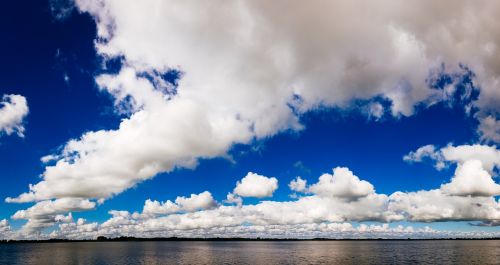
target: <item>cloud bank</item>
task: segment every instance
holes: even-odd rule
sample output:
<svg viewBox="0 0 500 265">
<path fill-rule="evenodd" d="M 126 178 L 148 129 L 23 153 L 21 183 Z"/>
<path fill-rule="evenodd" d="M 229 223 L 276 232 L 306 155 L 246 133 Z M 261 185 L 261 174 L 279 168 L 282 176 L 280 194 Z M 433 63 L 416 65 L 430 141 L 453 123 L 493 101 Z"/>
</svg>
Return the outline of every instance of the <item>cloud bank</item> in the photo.
<svg viewBox="0 0 500 265">
<path fill-rule="evenodd" d="M 63 215 L 69 211 L 82 211 L 92 209 L 97 205 L 89 200 L 77 199 L 61 199 L 39 202 L 28 209 L 16 212 L 11 218 L 29 220 L 21 231 L 9 232 L 10 237 L 25 238 L 35 235 L 39 237 L 91 238 L 99 235 L 114 236 L 124 235 L 139 236 L 202 236 L 207 237 L 228 236 L 310 237 L 316 236 L 331 237 L 353 236 L 358 237 L 368 236 L 399 237 L 405 236 L 420 237 L 460 236 L 460 233 L 450 233 L 428 229 L 418 229 L 390 226 L 389 223 L 402 221 L 419 222 L 464 221 L 474 222 L 473 225 L 492 226 L 500 224 L 500 201 L 494 197 L 500 195 L 500 185 L 496 183 L 480 159 L 474 158 L 458 162 L 453 155 L 449 160 L 458 165 L 450 181 L 437 189 L 408 192 L 397 191 L 389 195 L 377 193 L 373 185 L 357 176 L 346 167 L 335 167 L 332 174 L 324 174 L 318 177 L 317 182 L 309 184 L 300 178 L 294 179 L 289 186 L 296 195 L 294 200 L 287 201 L 261 200 L 256 204 L 242 204 L 241 200 L 235 206 L 232 201 L 217 202 L 208 191 L 186 197 L 180 196 L 173 201 L 161 202 L 149 199 L 144 202 L 142 212 L 131 212 L 123 210 L 110 211 L 112 217 L 103 223 L 87 223 L 84 219 L 74 220 L 71 214 Z M 250 172 L 237 183 L 234 192 L 243 185 L 252 184 L 250 191 L 266 191 L 271 186 L 278 185 L 277 180 L 259 175 Z M 440 152 L 452 150 L 452 148 L 475 150 L 478 146 L 449 146 L 436 150 Z M 362 225 L 355 226 L 350 223 L 366 221 L 376 221 L 384 224 L 373 226 Z M 59 224 L 52 234 L 40 233 L 42 229 L 55 225 Z M 500 166 L 500 161 L 495 161 L 490 168 L 494 170 Z M 498 236 L 494 233 L 485 234 L 480 233 L 471 236 Z M 494 157 L 483 156 L 484 161 L 494 161 Z M 479 149 L 494 147 L 483 146 Z"/>
</svg>

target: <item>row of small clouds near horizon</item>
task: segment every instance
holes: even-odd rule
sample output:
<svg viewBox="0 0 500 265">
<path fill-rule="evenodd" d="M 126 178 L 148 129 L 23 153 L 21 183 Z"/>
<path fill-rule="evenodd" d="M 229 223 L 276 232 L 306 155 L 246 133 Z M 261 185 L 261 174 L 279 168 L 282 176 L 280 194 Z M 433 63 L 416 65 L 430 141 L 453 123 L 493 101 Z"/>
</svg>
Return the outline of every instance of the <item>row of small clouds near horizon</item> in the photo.
<svg viewBox="0 0 500 265">
<path fill-rule="evenodd" d="M 288 238 L 327 237 L 387 237 L 391 238 L 422 237 L 490 237 L 499 236 L 499 232 L 451 232 L 435 230 L 428 227 L 418 228 L 399 225 L 395 227 L 388 226 L 390 222 L 408 221 L 412 222 L 471 221 L 471 225 L 482 226 L 498 226 L 500 217 L 500 204 L 494 197 L 500 195 L 500 185 L 494 182 L 492 174 L 500 164 L 500 151 L 493 147 L 482 145 L 448 146 L 438 149 L 434 147 L 432 153 L 420 151 L 431 149 L 426 146 L 408 154 L 404 160 L 418 162 L 425 157 L 431 157 L 436 163 L 457 164 L 454 176 L 437 189 L 408 192 L 397 191 L 389 195 L 377 193 L 374 186 L 367 181 L 361 179 L 346 167 L 335 167 L 332 172 L 321 175 L 316 183 L 309 184 L 299 176 L 288 184 L 293 200 L 287 201 L 272 201 L 272 196 L 279 187 L 279 181 L 273 177 L 268 177 L 250 172 L 238 182 L 223 202 L 216 201 L 209 191 L 165 201 L 145 200 L 142 212 L 131 212 L 124 210 L 111 210 L 112 217 L 103 223 L 89 222 L 82 218 L 75 220 L 69 211 L 82 211 L 96 209 L 97 203 L 88 199 L 68 198 L 42 201 L 27 209 L 17 211 L 11 218 L 28 220 L 22 230 L 12 231 L 9 227 L 7 220 L 2 220 L 1 235 L 6 238 L 69 238 L 73 239 L 92 238 L 103 235 L 111 237 L 121 236 L 180 237 L 284 237 Z M 39 233 L 42 229 L 52 227 L 56 224 L 60 228 L 48 233 Z M 243 204 L 246 198 L 262 199 L 256 204 Z M 365 221 L 384 223 L 379 225 L 351 224 Z"/>
<path fill-rule="evenodd" d="M 479 221 L 478 225 L 498 225 L 500 220 L 499 185 L 492 179 L 499 164 L 499 152 L 493 144 L 500 142 L 499 101 L 500 63 L 500 22 L 496 12 L 500 7 L 498 1 L 389 1 L 211 1 L 199 2 L 171 1 L 75 0 L 73 4 L 78 12 L 91 15 L 97 26 L 96 51 L 104 61 L 121 60 L 119 71 L 100 74 L 94 78 L 100 90 L 114 98 L 116 112 L 125 116 L 118 128 L 88 132 L 63 144 L 61 151 L 41 158 L 46 165 L 41 181 L 30 186 L 27 192 L 5 200 L 14 203 L 35 202 L 30 208 L 16 212 L 11 218 L 28 220 L 22 231 L 14 232 L 5 227 L 6 234 L 27 235 L 60 222 L 57 236 L 85 237 L 98 234 L 137 234 L 162 231 L 194 231 L 200 233 L 247 232 L 253 229 L 278 229 L 290 226 L 302 226 L 303 231 L 361 229 L 343 222 L 362 221 L 420 221 L 427 222 L 456 220 Z M 378 194 L 370 183 L 359 179 L 347 168 L 336 167 L 333 173 L 320 176 L 317 183 L 309 185 L 300 177 L 289 185 L 298 198 L 290 202 L 262 201 L 255 205 L 243 205 L 243 197 L 267 198 L 279 187 L 277 179 L 250 173 L 240 181 L 224 203 L 216 202 L 208 191 L 166 202 L 147 200 L 142 213 L 114 212 L 112 218 L 101 224 L 73 220 L 70 212 L 91 210 L 112 197 L 158 174 L 180 168 L 195 168 L 200 158 L 208 159 L 227 155 L 233 144 L 248 144 L 287 131 L 300 131 L 306 126 L 299 121 L 302 114 L 320 108 L 348 109 L 361 100 L 365 114 L 376 120 L 389 115 L 397 119 L 417 114 L 418 110 L 440 103 L 463 107 L 465 113 L 477 120 L 478 144 L 442 147 L 426 146 L 405 156 L 406 161 L 434 160 L 438 169 L 456 163 L 456 171 L 450 182 L 435 190 Z M 29 111 L 23 96 L 6 95 L 1 110 L 0 131 L 23 136 L 22 121 Z M 166 81 L 163 76 L 173 70 L 181 74 L 175 85 Z M 12 112 L 12 105 L 25 107 L 20 112 L 3 121 L 3 114 Z"/>
</svg>

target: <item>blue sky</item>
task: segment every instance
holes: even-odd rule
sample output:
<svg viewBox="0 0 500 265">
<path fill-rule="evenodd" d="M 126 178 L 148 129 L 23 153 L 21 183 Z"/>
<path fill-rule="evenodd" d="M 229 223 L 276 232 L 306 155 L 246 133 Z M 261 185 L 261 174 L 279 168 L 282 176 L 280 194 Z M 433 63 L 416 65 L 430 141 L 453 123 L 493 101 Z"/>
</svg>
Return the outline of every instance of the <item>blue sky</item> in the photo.
<svg viewBox="0 0 500 265">
<path fill-rule="evenodd" d="M 107 13 L 96 10 L 93 1 L 33 1 L 29 4 L 10 1 L 0 10 L 1 56 L 0 95 L 23 95 L 30 110 L 19 122 L 24 129 L 23 136 L 0 129 L 0 197 L 17 199 L 20 203 L 1 201 L 0 219 L 7 219 L 9 228 L 2 237 L 91 237 L 101 234 L 114 236 L 130 232 L 104 226 L 105 222 L 119 220 L 136 226 L 175 215 L 189 216 L 236 206 L 225 200 L 229 192 L 243 200 L 243 208 L 249 205 L 262 205 L 263 201 L 285 202 L 325 196 L 312 187 L 323 173 L 332 174 L 332 168 L 345 167 L 355 174 L 352 185 L 359 185 L 360 179 L 369 182 L 375 189 L 362 196 L 433 190 L 451 181 L 457 168 L 478 157 L 489 179 L 497 183 L 498 151 L 496 147 L 498 128 L 498 87 L 486 82 L 497 77 L 495 68 L 490 71 L 481 68 L 492 66 L 488 60 L 472 60 L 473 52 L 463 52 L 463 59 L 436 48 L 448 43 L 427 41 L 428 32 L 412 32 L 412 27 L 394 26 L 399 41 L 420 42 L 428 48 L 421 61 L 410 56 L 404 62 L 387 60 L 387 69 L 355 69 L 356 80 L 336 76 L 334 63 L 327 71 L 321 58 L 315 59 L 312 51 L 305 60 L 297 49 L 294 59 L 313 66 L 289 72 L 282 70 L 275 72 L 299 81 L 288 85 L 300 88 L 283 94 L 273 85 L 289 82 L 290 78 L 268 81 L 267 72 L 256 82 L 252 71 L 269 56 L 282 60 L 281 53 L 264 53 L 266 58 L 252 60 L 244 56 L 226 60 L 225 53 L 213 47 L 230 50 L 228 58 L 254 51 L 215 41 L 226 33 L 217 32 L 218 22 L 214 22 L 215 31 L 206 29 L 202 50 L 189 41 L 199 41 L 198 25 L 180 25 L 178 30 L 197 37 L 187 37 L 173 29 L 164 30 L 161 25 L 133 19 L 146 18 L 151 6 L 137 7 L 137 17 L 111 3 L 106 4 Z M 123 177 L 107 169 L 99 172 L 100 165 L 78 168 L 76 160 L 86 161 L 86 147 L 79 147 L 64 155 L 64 148 L 72 138 L 90 148 L 90 153 L 103 162 L 110 158 L 108 147 L 95 146 L 79 137 L 87 133 L 121 131 L 123 124 L 143 112 L 151 114 L 157 112 L 186 121 L 177 125 L 178 119 L 165 120 L 165 128 L 150 127 L 152 139 L 160 141 L 149 152 L 147 143 L 136 146 L 137 158 L 124 157 L 123 161 L 113 160 L 109 167 L 151 160 L 145 167 L 172 163 L 140 178 L 130 175 L 131 182 L 112 191 L 106 192 L 106 178 L 113 182 Z M 422 231 L 404 232 L 416 236 L 448 235 L 446 231 L 499 234 L 498 226 L 470 226 L 469 222 L 489 224 L 500 223 L 499 193 L 489 192 L 497 186 L 490 186 L 468 193 L 453 190 L 442 196 L 466 197 L 471 203 L 491 203 L 489 217 L 477 216 L 468 209 L 453 208 L 465 216 L 424 218 L 403 208 L 402 218 L 342 216 L 341 221 L 331 217 L 322 217 L 313 223 L 350 223 L 357 234 L 360 223 L 379 226 L 387 222 L 393 228 L 400 224 L 420 229 L 427 226 L 440 232 L 426 234 Z M 238 103 L 234 108 L 235 126 L 247 118 L 252 124 L 248 132 L 229 133 L 215 149 L 205 150 L 217 137 L 204 137 L 197 124 L 233 111 L 233 103 Z M 167 107 L 178 98 L 189 98 L 180 90 L 195 91 L 193 102 L 206 108 L 207 117 L 191 120 L 190 113 L 165 109 L 149 96 L 149 89 L 137 79 L 152 84 L 154 95 L 163 95 L 162 103 Z M 145 200 L 175 201 L 177 197 L 198 194 L 208 190 L 212 197 L 193 212 L 188 206 L 176 201 L 178 212 L 165 214 L 165 207 L 146 213 Z M 277 178 L 278 188 L 249 186 L 250 194 L 261 188 L 273 190 L 267 196 L 238 194 L 234 186 L 242 182 L 249 172 L 257 173 L 263 181 Z M 47 179 L 47 168 L 57 168 L 54 161 L 43 163 L 40 158 L 50 154 L 74 166 L 72 173 L 56 172 L 48 186 L 29 193 L 29 186 Z M 82 171 L 82 183 L 98 180 L 93 188 L 104 190 L 97 195 L 68 189 L 68 193 L 50 188 L 77 176 Z M 456 151 L 468 159 L 450 158 L 441 148 L 462 146 L 493 150 L 493 168 L 489 171 L 479 151 Z M 67 206 L 11 218 L 18 212 L 44 202 L 50 204 L 62 199 L 77 200 L 78 206 Z M 173 151 L 157 150 L 156 146 L 190 145 L 205 141 L 199 152 L 186 150 L 177 161 L 161 155 L 151 158 L 155 152 L 171 155 Z M 426 145 L 433 145 L 436 151 L 423 156 L 422 163 L 404 161 L 402 157 Z M 257 54 L 280 43 L 290 44 L 291 39 L 257 40 Z M 140 40 L 152 45 L 145 48 L 129 38 L 137 32 L 119 16 L 134 20 L 141 30 Z M 218 101 L 206 97 L 224 97 L 229 90 L 264 94 L 264 98 L 232 95 Z M 307 181 L 309 187 L 294 193 L 287 185 L 298 176 Z M 341 60 L 348 51 L 331 52 L 327 47 L 314 47 L 315 52 L 324 48 L 325 57 Z M 90 232 L 69 232 L 59 226 L 71 224 L 88 226 Z M 121 148 L 142 140 L 124 134 L 116 144 Z M 390 51 L 373 48 L 364 60 L 369 62 Z M 164 46 L 159 52 L 170 49 L 156 59 L 155 48 L 173 39 L 182 45 Z M 186 19 L 197 14 L 196 7 L 180 7 Z M 198 130 L 193 139 L 174 139 L 171 135 L 183 136 L 190 129 Z M 467 66 L 477 75 L 471 80 L 464 79 L 464 70 L 458 64 Z M 204 91 L 195 86 L 210 85 L 230 84 L 217 90 Z M 333 29 L 325 28 L 326 33 L 332 35 L 332 47 L 342 38 Z M 119 79 L 126 68 L 135 72 L 132 79 Z M 342 203 L 360 202 L 363 197 L 339 198 Z M 219 71 L 229 66 L 243 69 L 238 73 Z M 489 116 L 493 121 L 493 133 L 483 125 Z M 447 164 L 441 171 L 433 167 L 436 160 Z M 309 222 L 293 220 L 282 225 L 303 225 Z M 111 210 L 126 210 L 127 214 L 109 216 Z M 447 67 L 440 73 L 439 64 L 425 65 L 439 60 Z M 171 91 L 173 85 L 159 84 L 157 79 L 173 84 L 180 94 Z M 177 77 L 167 73 L 172 70 L 186 71 Z M 280 27 L 271 23 L 260 26 L 273 30 Z M 213 69 L 206 68 L 206 60 L 213 58 Z M 385 236 L 400 236 L 396 230 L 389 230 Z M 225 134 L 229 130 L 214 128 L 215 134 Z M 115 28 L 109 28 L 105 19 L 113 19 Z M 159 228 L 156 233 L 184 228 Z M 201 231 L 194 229 L 184 235 L 199 235 Z M 234 19 L 224 13 L 219 22 Z M 263 6 L 253 9 L 269 15 Z M 26 200 L 18 196 L 24 193 L 33 196 Z M 96 25 L 108 29 L 97 33 Z M 265 228 L 263 235 L 275 236 Z M 199 69 L 206 69 L 208 74 L 198 74 Z M 319 90 L 308 90 L 309 86 L 319 86 Z M 357 40 L 348 35 L 345 42 Z M 373 106 L 382 108 L 382 112 L 375 112 Z M 220 73 L 222 77 L 215 79 L 212 74 Z M 468 45 L 472 47 L 477 43 L 471 40 Z M 134 3 L 127 3 L 123 6 L 133 7 Z M 495 38 L 485 34 L 495 44 Z M 355 186 L 353 194 L 362 188 Z M 340 235 L 350 237 L 355 232 Z M 135 170 L 135 176 L 144 174 Z M 338 209 L 328 208 L 334 214 Z M 162 33 L 170 38 L 160 38 Z"/>
</svg>

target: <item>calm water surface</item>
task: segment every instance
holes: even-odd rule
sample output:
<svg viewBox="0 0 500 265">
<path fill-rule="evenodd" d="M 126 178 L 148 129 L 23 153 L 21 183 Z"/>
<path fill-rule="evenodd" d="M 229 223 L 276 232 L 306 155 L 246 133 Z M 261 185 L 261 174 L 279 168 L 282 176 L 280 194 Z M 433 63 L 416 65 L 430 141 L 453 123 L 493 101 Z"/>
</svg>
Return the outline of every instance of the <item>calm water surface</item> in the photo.
<svg viewBox="0 0 500 265">
<path fill-rule="evenodd" d="M 224 242 L 98 242 L 74 243 L 0 244 L 0 264 L 443 264 L 500 264 L 500 241 L 487 240 L 483 241 L 457 241 L 448 241 L 284 241 Z"/>
</svg>

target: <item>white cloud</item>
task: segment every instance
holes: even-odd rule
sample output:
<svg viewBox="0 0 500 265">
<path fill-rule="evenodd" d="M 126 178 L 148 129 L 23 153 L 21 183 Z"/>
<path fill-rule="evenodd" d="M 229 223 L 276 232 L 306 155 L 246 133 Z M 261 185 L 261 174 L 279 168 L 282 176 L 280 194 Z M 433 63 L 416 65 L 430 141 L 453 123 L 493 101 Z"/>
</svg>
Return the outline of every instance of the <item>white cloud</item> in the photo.
<svg viewBox="0 0 500 265">
<path fill-rule="evenodd" d="M 180 209 L 178 205 L 173 202 L 169 200 L 164 202 L 160 202 L 155 200 L 153 201 L 149 199 L 148 198 L 145 202 L 143 209 L 143 213 L 149 215 L 163 214 L 167 214 L 174 213 L 180 211 Z"/>
<path fill-rule="evenodd" d="M 499 120 L 491 115 L 489 115 L 479 120 L 481 121 L 478 129 L 481 135 L 481 139 L 486 140 L 486 141 L 490 140 L 494 142 L 500 143 L 500 120 Z"/>
<path fill-rule="evenodd" d="M 150 199 L 146 200 L 143 209 L 143 214 L 147 216 L 152 215 L 158 215 L 175 213 L 180 212 L 191 212 L 199 210 L 205 210 L 215 208 L 217 205 L 217 203 L 212 196 L 210 192 L 205 191 L 199 194 L 191 194 L 190 197 L 177 197 L 175 202 L 168 200 L 164 202 L 152 201 Z"/>
<path fill-rule="evenodd" d="M 385 110 L 383 105 L 378 102 L 375 102 L 370 104 L 369 103 L 367 111 L 368 116 L 376 120 L 380 119 L 384 114 Z"/>
<path fill-rule="evenodd" d="M 435 168 L 439 170 L 443 169 L 448 163 L 455 163 L 462 164 L 470 160 L 480 160 L 484 168 L 491 173 L 496 166 L 500 165 L 500 150 L 497 150 L 496 146 L 480 145 L 481 144 L 453 146 L 451 144 L 443 148 L 439 149 L 432 145 L 423 146 L 414 151 L 413 151 L 403 157 L 403 160 L 410 162 L 422 162 L 425 157 L 436 161 Z"/>
<path fill-rule="evenodd" d="M 486 178 L 492 179 L 487 171 L 483 169 L 479 160 L 472 160 L 460 165 L 450 183 L 442 185 L 441 189 L 412 192 L 396 192 L 390 195 L 377 194 L 371 184 L 358 178 L 347 168 L 334 168 L 334 175 L 324 174 L 319 177 L 318 181 L 308 187 L 298 178 L 291 183 L 301 183 L 299 189 L 313 194 L 304 196 L 292 201 L 263 201 L 255 205 L 244 205 L 230 206 L 220 205 L 216 208 L 183 214 L 165 214 L 161 216 L 150 217 L 142 215 L 134 219 L 129 217 L 127 231 L 135 230 L 135 234 L 141 231 L 164 234 L 169 230 L 174 235 L 193 236 L 203 230 L 211 236 L 217 236 L 222 231 L 226 232 L 225 236 L 248 236 L 250 231 L 254 232 L 251 236 L 260 235 L 258 230 L 263 229 L 268 236 L 282 236 L 291 235 L 285 231 L 291 226 L 301 226 L 303 234 L 297 232 L 293 236 L 316 235 L 332 235 L 323 231 L 305 229 L 304 227 L 318 227 L 332 225 L 352 232 L 351 228 L 341 224 L 345 222 L 376 221 L 380 222 L 409 221 L 427 222 L 440 221 L 478 221 L 485 225 L 495 225 L 500 219 L 500 203 L 494 197 L 493 193 L 486 194 L 482 188 L 493 186 Z M 478 185 L 462 185 L 463 178 L 477 179 Z M 366 231 L 368 235 L 375 229 L 364 225 L 357 227 L 358 232 Z M 449 187 L 467 189 L 455 193 L 451 192 Z M 414 232 L 409 229 L 407 234 L 415 236 Z M 120 234 L 121 229 L 112 232 Z M 376 228 L 384 230 L 384 226 Z"/>
<path fill-rule="evenodd" d="M 225 3 L 222 9 L 210 4 L 144 1 L 138 4 L 133 1 L 108 0 L 104 1 L 78 0 L 77 4 L 81 11 L 91 13 L 96 20 L 100 41 L 97 46 L 99 52 L 107 56 L 125 56 L 125 60 L 138 69 L 179 67 L 185 72 L 190 86 L 213 86 L 225 91 L 237 90 L 240 94 L 246 85 L 260 88 L 262 94 L 269 93 L 268 88 L 273 86 L 277 93 L 292 91 L 302 96 L 307 107 L 320 103 L 343 104 L 353 98 L 369 98 L 379 94 L 393 101 L 392 113 L 410 115 L 416 102 L 439 98 L 450 99 L 449 91 L 443 91 L 443 96 L 427 88 L 425 81 L 431 68 L 440 68 L 441 61 L 457 68 L 459 61 L 469 65 L 477 72 L 481 94 L 475 105 L 498 112 L 497 104 L 500 94 L 497 89 L 500 67 L 494 57 L 500 39 L 495 22 L 498 3 L 491 1 L 475 6 L 465 1 L 445 1 L 438 5 L 413 0 L 404 5 L 395 5 L 390 1 L 367 3 L 359 1 L 328 1 L 312 4 L 295 1 L 287 3 L 260 1 Z M 362 15 L 364 19 L 353 19 Z M 437 12 L 427 12 L 431 8 Z"/>
<path fill-rule="evenodd" d="M 273 177 L 267 177 L 253 173 L 254 172 L 249 172 L 244 178 L 237 182 L 236 186 L 234 189 L 233 193 L 242 197 L 254 197 L 258 198 L 271 197 L 276 189 L 278 188 L 278 180 Z"/>
<path fill-rule="evenodd" d="M 59 222 L 66 223 L 73 222 L 73 217 L 71 213 L 71 211 L 68 215 L 64 215 L 60 214 L 55 216 L 54 221 Z"/>
<path fill-rule="evenodd" d="M 0 232 L 4 232 L 10 230 L 10 226 L 7 219 L 3 219 L 1 220 L 0 221 Z"/>
<path fill-rule="evenodd" d="M 9 239 L 11 238 L 13 233 L 12 230 L 12 229 L 7 219 L 4 219 L 0 220 L 0 239 L 2 240 Z"/>
<path fill-rule="evenodd" d="M 206 104 L 179 97 L 167 101 L 146 79 L 131 75 L 129 70 L 123 70 L 116 80 L 117 84 L 111 83 L 112 88 L 124 86 L 124 90 L 140 94 L 131 109 L 141 109 L 122 122 L 119 130 L 88 132 L 78 140 L 72 140 L 67 143 L 57 162 L 46 167 L 42 181 L 30 187 L 30 192 L 21 195 L 14 201 L 28 201 L 67 197 L 108 198 L 129 188 L 146 179 L 153 177 L 159 172 L 170 171 L 177 167 L 195 167 L 198 157 L 210 158 L 223 155 L 232 144 L 246 142 L 252 138 L 251 122 L 225 111 L 214 113 L 205 111 Z"/>
<path fill-rule="evenodd" d="M 49 227 L 53 226 L 55 222 L 65 220 L 69 221 L 72 216 L 62 216 L 61 214 L 73 211 L 83 211 L 90 210 L 95 208 L 95 203 L 85 199 L 75 198 L 62 198 L 62 199 L 42 201 L 25 210 L 19 210 L 10 218 L 15 219 L 25 219 L 29 221 L 22 228 L 28 232 L 39 230 L 41 228 Z"/>
<path fill-rule="evenodd" d="M 424 222 L 445 221 L 479 221 L 481 225 L 496 225 L 500 219 L 500 203 L 493 197 L 486 194 L 482 196 L 467 196 L 463 193 L 457 195 L 446 191 L 448 185 L 457 186 L 457 179 L 460 179 L 463 169 L 458 169 L 451 182 L 439 189 L 410 192 L 396 192 L 390 195 L 375 193 L 372 185 L 358 178 L 346 168 L 336 168 L 333 175 L 323 174 L 309 189 L 323 185 L 328 188 L 317 194 L 309 194 L 290 201 L 262 201 L 256 204 L 244 205 L 240 203 L 236 205 L 217 204 L 208 191 L 188 197 L 178 197 L 174 202 L 168 201 L 161 203 L 156 201 L 146 200 L 142 213 L 114 210 L 109 212 L 113 217 L 102 223 L 87 223 L 82 218 L 74 222 L 71 215 L 63 216 L 59 213 L 68 210 L 93 208 L 96 204 L 79 200 L 65 201 L 43 201 L 27 210 L 16 213 L 15 218 L 30 218 L 25 230 L 31 233 L 18 233 L 16 237 L 30 237 L 36 229 L 52 226 L 59 221 L 59 227 L 50 234 L 39 234 L 38 237 L 93 238 L 99 235 L 114 236 L 144 236 L 229 237 L 365 237 L 379 236 L 395 238 L 405 235 L 405 237 L 453 237 L 456 233 L 441 232 L 426 228 L 425 231 L 408 227 L 391 227 L 387 224 L 375 225 L 360 224 L 356 227 L 346 222 L 376 221 L 383 223 L 402 221 Z M 481 169 L 483 174 L 488 174 L 486 170 L 482 169 L 479 160 L 473 160 L 464 164 L 467 168 L 471 162 L 473 172 Z M 461 235 L 469 237 L 494 236 L 494 234 L 471 233 Z"/>
<path fill-rule="evenodd" d="M 115 223 L 104 227 L 93 223 L 87 224 L 83 219 L 82 222 L 78 222 L 59 225 L 59 229 L 51 233 L 51 237 L 62 238 L 95 238 L 99 235 L 104 235 L 109 237 L 113 237 L 122 235 L 133 236 L 166 237 L 172 236 L 183 237 L 200 237 L 201 234 L 205 237 L 245 237 L 254 238 L 258 237 L 265 238 L 310 238 L 319 237 L 342 238 L 409 238 L 448 237 L 455 236 L 461 233 L 450 233 L 446 231 L 440 231 L 432 229 L 428 227 L 416 228 L 409 226 L 382 224 L 378 225 L 373 224 L 369 225 L 363 224 L 356 226 L 349 223 L 322 223 L 279 225 L 227 226 L 229 227 L 217 227 L 198 229 L 177 229 L 173 230 L 165 229 L 151 229 L 150 223 L 132 221 L 130 222 Z M 462 235 L 470 237 L 472 236 L 479 237 L 486 235 L 481 233 L 473 234 L 474 233 L 467 234 Z M 488 236 L 493 236 L 496 234 L 485 234 Z"/>
<path fill-rule="evenodd" d="M 455 196 L 447 194 L 438 189 L 433 190 L 412 192 L 405 193 L 403 192 L 396 192 L 389 196 L 389 210 L 404 215 L 406 220 L 411 221 L 431 222 L 438 221 L 481 221 L 496 220 L 500 219 L 500 203 L 496 201 L 493 197 L 479 197 Z"/>
<path fill-rule="evenodd" d="M 95 238 L 100 235 L 111 237 L 123 235 L 141 237 L 139 236 L 156 237 L 170 237 L 172 236 L 183 237 L 216 237 L 278 238 L 316 238 L 320 237 L 331 238 L 398 238 L 405 239 L 409 237 L 414 238 L 455 238 L 459 237 L 470 238 L 482 238 L 499 236 L 499 232 L 483 232 L 479 231 L 465 232 L 435 230 L 428 227 L 416 228 L 409 226 L 381 224 L 379 225 L 372 224 L 370 225 L 362 224 L 355 226 L 349 223 L 331 223 L 309 224 L 279 225 L 231 226 L 233 227 L 216 227 L 207 229 L 173 230 L 149 230 L 144 223 L 137 223 L 122 225 L 102 227 L 94 223 L 88 223 L 83 222 L 79 223 L 60 224 L 58 229 L 50 234 L 50 238 L 70 238 L 74 239 L 89 238 Z"/>
<path fill-rule="evenodd" d="M 360 179 L 351 172 L 348 168 L 342 167 L 337 167 L 333 169 L 333 175 L 329 174 L 325 174 L 321 175 L 318 182 L 308 187 L 308 191 L 323 197 L 331 197 L 342 198 L 350 200 L 355 200 L 375 193 L 373 185 L 366 181 Z"/>
<path fill-rule="evenodd" d="M 58 156 L 52 155 L 47 155 L 42 157 L 41 156 L 40 161 L 43 163 L 48 163 L 54 161 L 58 159 Z"/>
<path fill-rule="evenodd" d="M 210 192 L 206 191 L 203 192 L 199 194 L 193 194 L 192 193 L 190 197 L 178 197 L 175 202 L 179 205 L 182 210 L 190 212 L 199 210 L 203 210 L 215 208 L 217 205 L 217 203 L 212 196 Z"/>
<path fill-rule="evenodd" d="M 492 172 L 493 168 L 500 165 L 500 151 L 494 146 L 482 145 L 477 144 L 473 145 L 468 145 L 452 146 L 450 145 L 441 149 L 441 153 L 445 160 L 457 163 L 462 164 L 469 160 L 480 160 L 482 163 L 482 165 L 487 171 Z"/>
<path fill-rule="evenodd" d="M 483 163 L 479 160 L 467 160 L 467 161 L 458 165 L 455 174 L 450 183 L 441 186 L 441 190 L 445 193 L 453 195 L 466 196 L 484 196 L 486 197 L 500 195 L 500 185 L 495 182 L 489 172 L 483 168 Z"/>
<path fill-rule="evenodd" d="M 26 98 L 20 95 L 4 95 L 0 103 L 0 134 L 3 133 L 10 135 L 14 133 L 20 137 L 24 137 L 24 133 L 25 129 L 23 125 L 24 118 L 26 117 L 29 111 Z"/>
<path fill-rule="evenodd" d="M 144 230 L 149 231 L 175 230 L 208 229 L 247 225 L 284 225 L 329 222 L 362 221 L 372 220 L 387 221 L 394 221 L 402 218 L 387 211 L 387 196 L 374 194 L 355 201 L 347 201 L 336 198 L 326 198 L 313 195 L 303 197 L 295 201 L 278 202 L 274 201 L 263 201 L 255 205 L 228 206 L 222 205 L 214 209 L 176 214 L 169 214 L 152 218 L 144 215 L 136 215 L 137 218 L 132 218 L 130 214 L 115 215 L 104 224 L 116 223 L 132 225 L 140 224 Z"/>
<path fill-rule="evenodd" d="M 76 222 L 64 223 L 59 225 L 57 230 L 53 231 L 49 236 L 51 238 L 61 238 L 75 239 L 90 238 L 95 239 L 98 235 L 99 228 L 99 224 L 95 222 L 91 223 L 86 223 L 86 219 L 80 218 Z"/>
<path fill-rule="evenodd" d="M 500 218 L 500 204 L 493 196 L 500 195 L 500 185 L 493 180 L 494 168 L 500 164 L 500 153 L 496 146 L 476 145 L 455 146 L 449 145 L 439 150 L 425 146 L 419 150 L 426 149 L 430 152 L 419 152 L 437 161 L 437 163 L 457 163 L 455 173 L 450 182 L 441 185 L 440 189 L 407 193 L 397 192 L 390 196 L 390 209 L 396 212 L 402 212 L 411 221 L 424 221 L 428 222 L 437 221 L 462 220 L 472 220 L 481 221 L 485 224 L 495 224 Z M 409 154 L 418 154 L 418 150 Z M 414 159 L 419 155 L 413 155 Z M 412 159 L 416 162 L 421 160 Z"/>
<path fill-rule="evenodd" d="M 403 158 L 405 161 L 416 162 L 421 162 L 425 156 L 436 161 L 436 168 L 440 169 L 446 166 L 446 164 L 453 163 L 457 164 L 455 175 L 452 177 L 451 182 L 441 185 L 440 191 L 445 194 L 461 196 L 482 196 L 487 197 L 500 195 L 500 185 L 493 180 L 494 169 L 500 165 L 500 152 L 495 146 L 481 145 L 477 144 L 473 145 L 466 145 L 454 146 L 450 144 L 444 148 L 438 149 L 432 145 L 428 145 L 418 148 L 416 152 L 411 152 Z"/>
<path fill-rule="evenodd" d="M 301 192 L 305 192 L 307 191 L 306 186 L 307 188 L 307 181 L 303 179 L 298 176 L 298 177 L 290 182 L 288 186 L 292 191 Z"/>
<path fill-rule="evenodd" d="M 224 202 L 230 204 L 235 204 L 239 206 L 241 206 L 243 202 L 242 198 L 232 193 L 228 193 Z"/>
<path fill-rule="evenodd" d="M 426 145 L 419 148 L 415 151 L 412 151 L 403 157 L 403 160 L 410 163 L 417 162 L 422 162 L 424 158 L 429 158 L 437 161 L 436 162 L 435 168 L 439 170 L 443 169 L 445 166 L 444 162 L 442 160 L 441 154 L 437 151 L 434 145 Z"/>
</svg>

